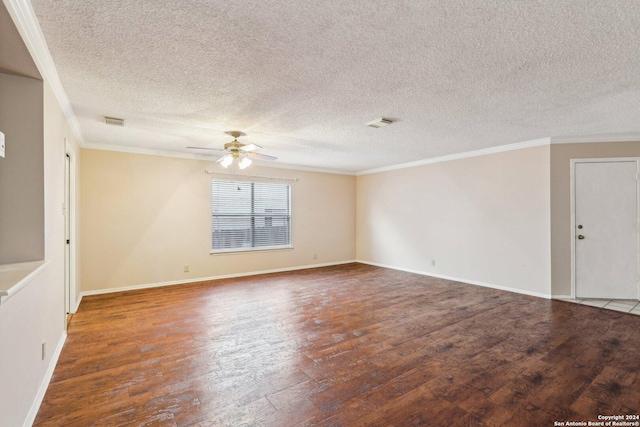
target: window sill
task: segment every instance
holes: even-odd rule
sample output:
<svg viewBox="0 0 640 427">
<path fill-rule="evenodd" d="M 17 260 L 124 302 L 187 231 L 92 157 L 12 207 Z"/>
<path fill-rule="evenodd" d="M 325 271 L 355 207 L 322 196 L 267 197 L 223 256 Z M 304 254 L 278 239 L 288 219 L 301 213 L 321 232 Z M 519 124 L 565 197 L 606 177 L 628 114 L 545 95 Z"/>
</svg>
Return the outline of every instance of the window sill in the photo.
<svg viewBox="0 0 640 427">
<path fill-rule="evenodd" d="M 225 250 L 219 251 L 221 250 L 214 250 L 210 251 L 210 255 L 227 255 L 247 253 L 257 252 L 272 251 L 291 250 L 295 248 L 292 246 L 278 246 L 276 247 L 271 247 L 249 248 L 244 248 Z"/>
</svg>

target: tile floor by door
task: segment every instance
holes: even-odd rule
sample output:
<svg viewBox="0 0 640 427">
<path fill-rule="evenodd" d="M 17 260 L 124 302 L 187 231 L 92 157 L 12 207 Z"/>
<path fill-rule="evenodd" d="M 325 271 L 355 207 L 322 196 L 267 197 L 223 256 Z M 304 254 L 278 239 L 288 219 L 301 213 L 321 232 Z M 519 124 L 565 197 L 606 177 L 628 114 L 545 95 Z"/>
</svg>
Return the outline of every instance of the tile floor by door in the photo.
<svg viewBox="0 0 640 427">
<path fill-rule="evenodd" d="M 563 301 L 586 305 L 633 314 L 640 315 L 640 301 L 636 300 L 616 300 L 594 299 L 579 299 L 560 299 Z"/>
</svg>

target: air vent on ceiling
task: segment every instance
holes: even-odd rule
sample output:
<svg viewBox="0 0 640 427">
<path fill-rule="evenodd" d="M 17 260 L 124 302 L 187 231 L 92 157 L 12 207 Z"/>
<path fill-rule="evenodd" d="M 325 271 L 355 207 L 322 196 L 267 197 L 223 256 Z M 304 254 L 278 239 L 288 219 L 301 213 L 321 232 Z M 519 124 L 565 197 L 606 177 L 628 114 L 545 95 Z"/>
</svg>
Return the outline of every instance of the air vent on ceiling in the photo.
<svg viewBox="0 0 640 427">
<path fill-rule="evenodd" d="M 110 117 L 104 116 L 103 119 L 105 124 L 110 125 L 123 127 L 124 125 L 124 119 Z"/>
<path fill-rule="evenodd" d="M 367 123 L 365 124 L 370 127 L 377 128 L 383 127 L 393 123 L 393 120 L 385 118 L 380 118 Z"/>
</svg>

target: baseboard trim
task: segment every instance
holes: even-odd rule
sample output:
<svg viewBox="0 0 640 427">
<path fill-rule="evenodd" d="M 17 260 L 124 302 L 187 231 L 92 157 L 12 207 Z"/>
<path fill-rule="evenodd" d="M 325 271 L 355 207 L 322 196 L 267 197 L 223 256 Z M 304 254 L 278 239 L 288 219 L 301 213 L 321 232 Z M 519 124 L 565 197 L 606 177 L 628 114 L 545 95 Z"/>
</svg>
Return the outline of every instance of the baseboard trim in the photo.
<svg viewBox="0 0 640 427">
<path fill-rule="evenodd" d="M 44 377 L 36 395 L 23 425 L 25 427 L 31 427 L 35 420 L 44 397 L 53 375 L 56 366 L 67 337 L 66 331 L 63 331 L 62 335 L 59 340 Z"/>
<path fill-rule="evenodd" d="M 76 300 L 73 308 L 71 313 L 74 314 L 76 313 L 79 307 L 82 300 L 83 294 L 81 293 Z"/>
<path fill-rule="evenodd" d="M 342 261 L 307 265 L 249 272 L 238 273 L 223 275 L 187 279 L 183 280 L 172 281 L 144 284 L 127 286 L 123 287 L 86 291 L 81 292 L 78 306 L 83 296 L 97 295 L 152 288 L 177 285 L 232 278 L 245 277 L 257 275 L 293 271 L 332 266 L 359 262 L 355 260 L 348 260 Z"/>
<path fill-rule="evenodd" d="M 498 285 L 484 282 L 455 277 L 417 270 L 397 267 L 378 263 L 360 260 L 357 260 L 356 262 L 369 265 L 385 268 L 402 271 L 427 276 L 449 280 L 479 286 L 526 295 L 547 299 L 552 299 L 552 295 L 525 290 Z"/>
</svg>

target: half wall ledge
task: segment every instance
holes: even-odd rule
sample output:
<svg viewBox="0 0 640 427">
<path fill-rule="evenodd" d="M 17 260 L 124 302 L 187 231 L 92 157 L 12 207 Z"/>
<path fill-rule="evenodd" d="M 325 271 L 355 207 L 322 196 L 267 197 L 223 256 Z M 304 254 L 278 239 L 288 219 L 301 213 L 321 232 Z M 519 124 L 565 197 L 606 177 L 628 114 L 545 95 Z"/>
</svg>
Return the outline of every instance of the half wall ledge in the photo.
<svg viewBox="0 0 640 427">
<path fill-rule="evenodd" d="M 50 261 L 40 260 L 42 261 L 36 261 L 7 264 L 0 264 L 0 305 L 4 303 L 28 284 L 43 271 Z"/>
</svg>

